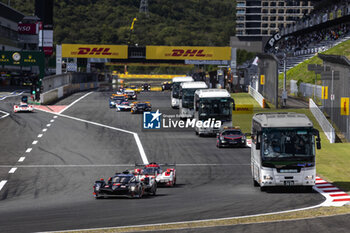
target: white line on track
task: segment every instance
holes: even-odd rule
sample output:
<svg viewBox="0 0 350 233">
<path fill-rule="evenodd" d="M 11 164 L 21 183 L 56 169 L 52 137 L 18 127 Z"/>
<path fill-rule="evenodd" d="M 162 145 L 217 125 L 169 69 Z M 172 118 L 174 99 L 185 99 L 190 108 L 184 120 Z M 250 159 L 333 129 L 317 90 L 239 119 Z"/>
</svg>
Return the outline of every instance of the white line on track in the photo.
<svg viewBox="0 0 350 233">
<path fill-rule="evenodd" d="M 82 165 L 76 164 L 72 164 L 52 165 L 47 165 L 33 164 L 31 165 L 20 165 L 16 167 L 21 168 L 76 168 L 83 167 L 81 168 L 88 167 L 132 167 L 136 165 L 134 164 L 88 164 Z M 250 166 L 250 164 L 178 164 L 175 166 L 179 167 L 202 166 Z M 13 165 L 0 165 L 0 168 L 8 168 L 13 167 Z"/>
<path fill-rule="evenodd" d="M 33 148 L 29 148 L 24 152 L 29 153 L 30 153 L 32 149 Z"/>
<path fill-rule="evenodd" d="M 0 119 L 2 119 L 10 115 L 10 113 L 0 110 L 0 112 L 4 114 L 4 115 L 0 117 Z"/>
<path fill-rule="evenodd" d="M 17 167 L 12 167 L 14 168 L 11 168 L 9 172 L 7 172 L 13 174 L 17 169 Z"/>
<path fill-rule="evenodd" d="M 51 123 L 55 121 L 54 120 L 50 120 Z"/>
<path fill-rule="evenodd" d="M 58 117 L 56 116 L 52 117 L 56 119 Z"/>
<path fill-rule="evenodd" d="M 86 120 L 70 116 L 59 113 L 55 113 L 44 110 L 38 109 L 37 110 L 45 112 L 59 116 L 74 120 L 102 127 L 118 131 L 126 133 L 131 134 L 133 135 L 138 147 L 141 158 L 144 164 L 148 164 L 148 160 L 145 153 L 144 149 L 140 140 L 137 133 L 122 129 L 106 125 L 99 123 Z"/>
<path fill-rule="evenodd" d="M 52 124 L 47 124 L 46 127 L 50 127 L 51 125 Z"/>
<path fill-rule="evenodd" d="M 68 109 L 73 105 L 90 94 L 94 92 L 90 92 L 86 94 L 76 100 L 70 104 L 65 108 L 58 113 L 60 114 L 64 112 L 64 111 Z"/>
<path fill-rule="evenodd" d="M 46 132 L 47 130 L 47 128 L 45 128 L 41 131 Z"/>
<path fill-rule="evenodd" d="M 0 192 L 1 190 L 7 182 L 7 180 L 2 180 L 0 183 Z"/>
<path fill-rule="evenodd" d="M 36 140 L 31 143 L 34 145 L 38 143 L 39 142 Z"/>
<path fill-rule="evenodd" d="M 40 134 L 36 137 L 40 138 L 44 135 L 42 134 Z"/>
<path fill-rule="evenodd" d="M 20 157 L 18 161 L 19 162 L 23 162 L 25 159 L 25 157 Z"/>
</svg>

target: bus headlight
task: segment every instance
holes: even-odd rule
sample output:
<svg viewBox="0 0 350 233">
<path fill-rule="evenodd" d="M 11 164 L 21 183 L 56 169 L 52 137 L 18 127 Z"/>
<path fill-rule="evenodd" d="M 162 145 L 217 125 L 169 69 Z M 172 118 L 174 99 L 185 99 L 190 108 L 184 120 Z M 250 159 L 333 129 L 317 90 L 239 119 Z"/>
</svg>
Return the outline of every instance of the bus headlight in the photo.
<svg viewBox="0 0 350 233">
<path fill-rule="evenodd" d="M 305 180 L 310 180 L 314 179 L 314 176 L 312 175 L 307 175 L 309 176 L 305 176 Z"/>
<path fill-rule="evenodd" d="M 273 180 L 273 177 L 269 175 L 265 175 L 263 178 L 265 179 L 263 180 Z"/>
</svg>

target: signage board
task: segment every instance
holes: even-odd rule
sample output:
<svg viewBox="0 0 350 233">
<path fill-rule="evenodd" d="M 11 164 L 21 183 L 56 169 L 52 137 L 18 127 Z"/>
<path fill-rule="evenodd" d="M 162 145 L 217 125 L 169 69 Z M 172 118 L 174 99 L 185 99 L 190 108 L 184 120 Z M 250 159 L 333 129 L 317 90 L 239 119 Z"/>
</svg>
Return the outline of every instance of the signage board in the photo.
<svg viewBox="0 0 350 233">
<path fill-rule="evenodd" d="M 66 57 L 89 58 L 106 58 L 123 59 L 127 59 L 128 57 L 128 46 L 126 45 L 106 45 L 84 44 L 62 44 L 62 57 Z"/>
</svg>

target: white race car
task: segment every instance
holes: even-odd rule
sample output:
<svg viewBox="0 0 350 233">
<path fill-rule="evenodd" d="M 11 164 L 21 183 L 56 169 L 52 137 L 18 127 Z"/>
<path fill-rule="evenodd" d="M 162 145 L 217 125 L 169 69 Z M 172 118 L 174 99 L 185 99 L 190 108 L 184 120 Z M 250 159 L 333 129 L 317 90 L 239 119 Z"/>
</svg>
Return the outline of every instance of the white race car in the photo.
<svg viewBox="0 0 350 233">
<path fill-rule="evenodd" d="M 18 112 L 33 112 L 34 108 L 33 105 L 29 105 L 26 103 L 22 102 L 21 101 L 19 105 L 14 105 L 13 110 L 15 113 Z"/>
<path fill-rule="evenodd" d="M 116 111 L 129 111 L 131 110 L 131 106 L 130 106 L 129 102 L 125 101 L 117 101 L 115 107 L 116 105 Z"/>
<path fill-rule="evenodd" d="M 135 173 L 140 176 L 141 180 L 142 179 L 149 177 L 154 177 L 158 185 L 173 186 L 177 185 L 176 184 L 176 169 L 174 168 L 167 168 L 166 170 L 162 170 L 162 169 L 159 164 L 152 162 L 153 163 L 146 164 L 143 169 L 135 169 Z M 166 167 L 175 167 L 175 165 L 165 164 L 163 165 Z M 138 166 L 140 165 L 135 165 Z"/>
</svg>

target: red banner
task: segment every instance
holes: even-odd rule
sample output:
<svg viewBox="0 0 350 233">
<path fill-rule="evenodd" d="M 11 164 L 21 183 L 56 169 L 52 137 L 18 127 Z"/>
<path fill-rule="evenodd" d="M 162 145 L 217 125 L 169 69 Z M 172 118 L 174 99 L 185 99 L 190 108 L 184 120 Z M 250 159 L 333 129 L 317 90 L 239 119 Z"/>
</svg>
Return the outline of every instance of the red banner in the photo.
<svg viewBox="0 0 350 233">
<path fill-rule="evenodd" d="M 37 28 L 36 24 L 28 24 L 20 23 L 22 24 L 18 24 L 18 33 L 21 34 L 28 34 L 33 35 L 37 34 Z"/>
</svg>

